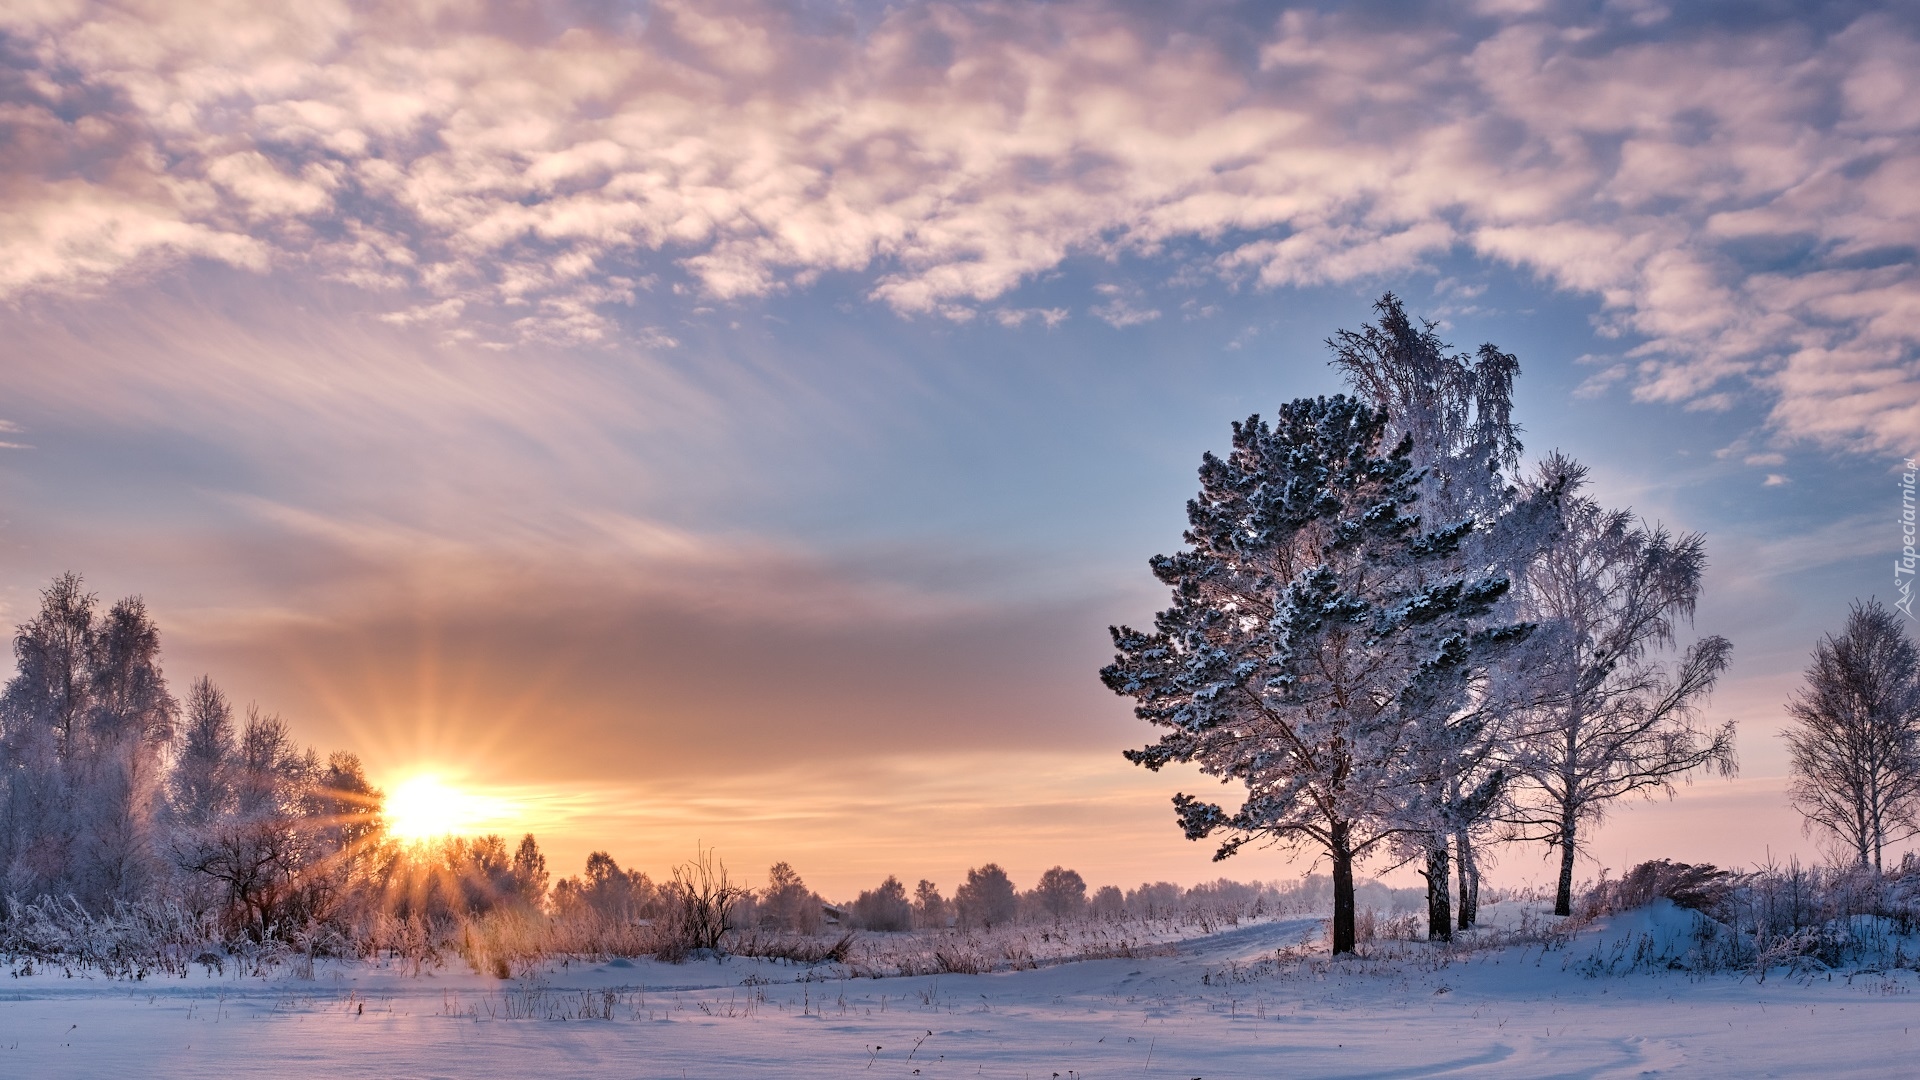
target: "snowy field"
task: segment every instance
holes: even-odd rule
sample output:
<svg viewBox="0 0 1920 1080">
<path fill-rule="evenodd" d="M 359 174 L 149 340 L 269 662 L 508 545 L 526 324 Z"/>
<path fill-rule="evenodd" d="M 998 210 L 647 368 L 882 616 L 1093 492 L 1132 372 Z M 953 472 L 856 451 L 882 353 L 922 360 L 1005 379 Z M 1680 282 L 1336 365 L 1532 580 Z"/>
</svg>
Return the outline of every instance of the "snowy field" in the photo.
<svg viewBox="0 0 1920 1080">
<path fill-rule="evenodd" d="M 1172 956 L 1075 962 L 1016 972 L 872 979 L 743 958 L 672 965 L 643 960 L 558 966 L 535 977 L 501 981 L 456 964 L 418 975 L 371 965 L 319 966 L 310 977 L 234 975 L 115 981 L 42 968 L 0 984 L 0 1077 L 1000 1077 L 1004 1078 L 1583 1077 L 1910 1076 L 1920 1067 L 1920 1000 L 1913 971 L 1693 976 L 1663 969 L 1662 951 L 1683 947 L 1686 913 L 1669 906 L 1603 920 L 1565 946 L 1487 949 L 1441 964 L 1425 944 L 1399 944 L 1402 957 L 1333 963 L 1284 951 L 1319 936 L 1318 919 L 1270 921 L 1188 940 Z"/>
</svg>

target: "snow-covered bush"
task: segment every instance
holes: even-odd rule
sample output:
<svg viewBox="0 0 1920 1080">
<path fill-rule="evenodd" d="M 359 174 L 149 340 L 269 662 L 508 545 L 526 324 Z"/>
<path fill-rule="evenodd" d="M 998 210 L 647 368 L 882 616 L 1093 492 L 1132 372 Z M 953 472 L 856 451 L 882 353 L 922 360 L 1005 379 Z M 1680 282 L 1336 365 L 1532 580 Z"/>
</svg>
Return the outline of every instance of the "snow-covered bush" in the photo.
<svg viewBox="0 0 1920 1080">
<path fill-rule="evenodd" d="M 1726 902 L 1738 883 L 1737 875 L 1709 864 L 1674 863 L 1664 858 L 1641 863 L 1617 881 L 1600 880 L 1589 892 L 1584 906 L 1590 915 L 1598 915 L 1644 907 L 1663 896 L 1682 908 L 1713 914 Z"/>
<path fill-rule="evenodd" d="M 0 900 L 0 956 L 10 961 L 95 971 L 113 977 L 141 978 L 151 974 L 182 974 L 205 949 L 205 943 L 215 935 L 215 925 L 166 900 L 115 903 L 107 913 L 93 914 L 74 898 L 44 898 L 24 904 L 10 897 Z"/>
<path fill-rule="evenodd" d="M 1639 865 L 1617 882 L 1601 881 L 1588 892 L 1583 906 L 1586 917 L 1611 917 L 1600 925 L 1617 936 L 1622 917 L 1645 919 L 1643 912 L 1671 911 L 1659 928 L 1640 931 L 1650 939 L 1628 950 L 1617 942 L 1593 971 L 1631 970 L 1648 966 L 1696 971 L 1744 971 L 1761 980 L 1774 969 L 1805 972 L 1849 967 L 1912 966 L 1920 963 L 1920 862 L 1909 856 L 1896 871 L 1884 874 L 1861 868 L 1804 867 L 1796 861 L 1739 874 L 1714 868 L 1657 860 Z M 1675 927 L 1684 921 L 1689 929 L 1684 949 L 1676 945 Z"/>
</svg>

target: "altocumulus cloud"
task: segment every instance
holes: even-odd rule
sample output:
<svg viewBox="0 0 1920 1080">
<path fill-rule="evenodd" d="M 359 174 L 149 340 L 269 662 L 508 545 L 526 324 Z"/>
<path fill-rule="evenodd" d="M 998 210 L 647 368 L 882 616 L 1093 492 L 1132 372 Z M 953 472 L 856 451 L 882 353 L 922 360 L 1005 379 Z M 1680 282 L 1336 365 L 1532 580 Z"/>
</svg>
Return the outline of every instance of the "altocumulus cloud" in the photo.
<svg viewBox="0 0 1920 1080">
<path fill-rule="evenodd" d="M 623 334 L 616 311 L 643 290 L 684 292 L 691 303 L 805 288 L 825 272 L 863 279 L 871 300 L 906 315 L 967 319 L 1073 256 L 1164 256 L 1227 282 L 1269 287 L 1369 279 L 1464 251 L 1599 299 L 1603 331 L 1627 337 L 1637 396 L 1709 409 L 1763 393 L 1779 434 L 1853 448 L 1894 447 L 1920 427 L 1920 85 L 1920 35 L 1911 16 L 1871 7 L 1727 8 L 1681 16 L 1654 4 L 1490 3 L 1328 11 L 1197 5 L 1171 10 L 1104 3 L 842 6 L 705 3 L 602 4 L 129 2 L 110 5 L 48 0 L 0 10 L 6 72 L 0 86 L 0 295 L 87 292 L 188 259 L 212 259 L 268 273 L 317 274 L 363 287 L 389 318 L 490 341 L 592 342 Z"/>
</svg>

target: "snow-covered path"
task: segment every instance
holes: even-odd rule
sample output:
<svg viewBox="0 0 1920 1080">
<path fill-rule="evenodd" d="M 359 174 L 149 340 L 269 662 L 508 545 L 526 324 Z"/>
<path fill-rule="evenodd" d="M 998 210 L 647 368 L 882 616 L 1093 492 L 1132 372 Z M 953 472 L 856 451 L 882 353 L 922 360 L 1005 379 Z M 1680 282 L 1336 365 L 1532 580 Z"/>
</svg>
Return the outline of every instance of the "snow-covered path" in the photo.
<svg viewBox="0 0 1920 1080">
<path fill-rule="evenodd" d="M 1593 980 L 1565 968 L 1581 951 L 1502 950 L 1444 967 L 1413 961 L 1332 970 L 1321 964 L 1279 975 L 1254 965 L 1317 927 L 1304 920 L 1242 928 L 1184 944 L 1178 957 L 1087 962 L 991 975 L 793 982 L 805 969 L 738 959 L 673 966 L 643 961 L 554 969 L 536 985 L 500 982 L 457 968 L 419 976 L 356 965 L 320 970 L 314 979 L 206 977 L 125 983 L 40 972 L 0 985 L 0 1077 L 926 1077 L 1081 1078 L 1384 1077 L 1913 1076 L 1920 1043 L 1920 1004 L 1913 972 L 1800 981 L 1642 974 Z"/>
</svg>

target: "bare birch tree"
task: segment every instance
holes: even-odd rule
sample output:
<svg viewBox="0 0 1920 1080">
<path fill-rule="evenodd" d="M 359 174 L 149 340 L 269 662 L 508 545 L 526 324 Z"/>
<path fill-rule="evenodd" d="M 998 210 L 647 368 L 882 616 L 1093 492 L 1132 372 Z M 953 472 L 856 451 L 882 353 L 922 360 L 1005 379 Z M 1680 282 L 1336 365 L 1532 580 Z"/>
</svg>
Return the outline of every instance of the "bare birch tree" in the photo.
<svg viewBox="0 0 1920 1080">
<path fill-rule="evenodd" d="M 1388 292 L 1374 305 L 1375 321 L 1356 331 L 1341 330 L 1328 340 L 1332 361 L 1358 395 L 1386 414 L 1386 446 L 1409 438 L 1421 513 L 1430 526 L 1470 521 L 1475 525 L 1443 569 L 1447 572 L 1512 575 L 1533 553 L 1537 533 L 1525 527 L 1535 517 L 1516 504 L 1511 476 L 1517 473 L 1522 445 L 1512 415 L 1512 388 L 1520 367 L 1516 357 L 1486 343 L 1471 357 L 1440 340 L 1433 324 L 1409 318 L 1400 299 Z M 1448 863 L 1457 871 L 1459 884 L 1458 925 L 1462 930 L 1475 924 L 1479 878 L 1478 839 L 1491 831 L 1509 779 L 1496 752 L 1505 729 L 1504 700 L 1496 691 L 1514 682 L 1476 677 L 1423 716 L 1412 771 L 1418 778 L 1402 804 L 1411 829 L 1400 847 L 1420 864 L 1429 890 L 1429 936 L 1449 938 Z M 1508 601 L 1496 606 L 1489 623 L 1508 618 Z"/>
<path fill-rule="evenodd" d="M 1527 790 L 1510 812 L 1520 838 L 1546 842 L 1560 853 L 1555 913 L 1570 914 L 1574 860 L 1584 841 L 1583 827 L 1601 821 L 1612 801 L 1637 793 L 1671 792 L 1673 781 L 1706 766 L 1731 776 L 1736 769 L 1733 723 L 1703 730 L 1698 711 L 1728 662 L 1732 645 L 1722 636 L 1705 636 L 1687 648 L 1670 668 L 1655 657 L 1676 645 L 1677 622 L 1693 615 L 1706 562 L 1703 538 L 1696 534 L 1677 535 L 1637 520 L 1629 512 L 1606 510 L 1584 493 L 1585 469 L 1557 453 L 1544 461 L 1532 486 L 1557 492 L 1556 534 L 1522 574 L 1521 599 L 1526 616 L 1540 625 L 1529 658 L 1534 694 L 1516 738 L 1510 765 Z"/>
<path fill-rule="evenodd" d="M 1787 705 L 1795 724 L 1782 732 L 1791 752 L 1790 797 L 1811 830 L 1823 831 L 1849 848 L 1858 866 L 1882 870 L 1885 847 L 1920 833 L 1920 654 L 1894 614 L 1875 600 L 1853 604 L 1844 632 L 1818 642 L 1802 688 Z"/>
</svg>

